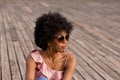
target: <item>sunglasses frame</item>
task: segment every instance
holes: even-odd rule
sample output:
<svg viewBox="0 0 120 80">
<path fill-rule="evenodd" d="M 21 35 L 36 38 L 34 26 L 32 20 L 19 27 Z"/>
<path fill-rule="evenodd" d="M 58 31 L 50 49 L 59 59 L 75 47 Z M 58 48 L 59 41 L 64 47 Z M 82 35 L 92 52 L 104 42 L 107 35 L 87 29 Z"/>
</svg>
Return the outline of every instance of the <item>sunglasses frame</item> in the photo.
<svg viewBox="0 0 120 80">
<path fill-rule="evenodd" d="M 65 38 L 68 42 L 69 38 L 69 35 L 64 36 L 60 35 L 58 36 L 53 37 L 55 38 L 59 41 L 57 42 L 64 42 Z"/>
</svg>

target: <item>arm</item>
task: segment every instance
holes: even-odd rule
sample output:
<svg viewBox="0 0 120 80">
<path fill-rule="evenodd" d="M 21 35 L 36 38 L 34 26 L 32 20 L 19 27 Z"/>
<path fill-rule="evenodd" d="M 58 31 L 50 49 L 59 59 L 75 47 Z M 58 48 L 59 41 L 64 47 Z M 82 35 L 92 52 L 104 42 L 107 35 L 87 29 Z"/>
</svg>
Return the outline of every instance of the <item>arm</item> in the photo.
<svg viewBox="0 0 120 80">
<path fill-rule="evenodd" d="M 35 71 L 36 65 L 31 56 L 30 54 L 27 58 L 26 63 L 26 73 L 25 80 L 36 80 L 34 79 L 35 73 Z"/>
<path fill-rule="evenodd" d="M 75 55 L 70 55 L 67 60 L 66 69 L 64 73 L 63 78 L 62 80 L 72 80 L 73 73 L 75 69 L 76 63 L 76 59 Z"/>
</svg>

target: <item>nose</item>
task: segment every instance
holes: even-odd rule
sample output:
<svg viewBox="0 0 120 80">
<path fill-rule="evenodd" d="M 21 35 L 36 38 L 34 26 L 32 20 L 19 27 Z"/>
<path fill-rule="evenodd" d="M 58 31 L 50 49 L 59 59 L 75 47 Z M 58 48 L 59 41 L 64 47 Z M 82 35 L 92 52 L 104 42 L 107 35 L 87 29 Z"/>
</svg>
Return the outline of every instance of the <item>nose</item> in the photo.
<svg viewBox="0 0 120 80">
<path fill-rule="evenodd" d="M 64 38 L 63 43 L 66 44 L 67 44 L 68 41 Z"/>
</svg>

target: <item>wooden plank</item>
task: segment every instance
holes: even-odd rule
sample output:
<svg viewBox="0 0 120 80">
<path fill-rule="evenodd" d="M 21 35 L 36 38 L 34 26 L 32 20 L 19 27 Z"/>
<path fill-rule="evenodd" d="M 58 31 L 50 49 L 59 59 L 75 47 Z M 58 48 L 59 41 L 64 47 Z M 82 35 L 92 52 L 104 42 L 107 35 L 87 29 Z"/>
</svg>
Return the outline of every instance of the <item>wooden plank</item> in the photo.
<svg viewBox="0 0 120 80">
<path fill-rule="evenodd" d="M 103 70 L 91 60 L 81 52 L 81 53 L 82 54 L 79 53 L 79 57 L 80 56 L 92 67 L 95 71 L 99 72 L 100 75 L 104 77 L 102 78 L 105 78 L 107 80 L 115 80 L 110 76 Z M 79 52 L 81 51 L 79 51 L 75 49 L 73 49 L 75 52 Z M 80 71 L 79 70 L 79 72 L 80 72 Z"/>
<path fill-rule="evenodd" d="M 21 49 L 21 47 L 19 43 L 20 42 L 15 41 L 17 42 L 13 42 L 14 46 L 17 59 L 19 64 L 20 70 L 22 76 L 22 80 L 25 78 L 25 69 L 26 71 L 25 63 L 25 59 L 23 55 L 23 53 Z"/>
<path fill-rule="evenodd" d="M 90 5 L 89 3 L 88 3 L 89 4 L 88 6 L 85 6 L 86 4 L 84 5 L 84 4 L 82 4 L 79 6 L 81 8 L 81 11 L 78 11 L 74 9 L 74 11 L 76 11 L 76 14 L 80 20 L 81 19 L 80 16 L 84 17 L 84 20 L 86 18 L 86 20 L 85 21 L 90 22 L 91 24 L 97 24 L 98 23 L 99 24 L 100 22 L 103 22 L 101 23 L 101 26 L 98 26 L 98 27 L 103 27 L 104 28 L 104 30 L 107 30 L 109 26 L 109 28 L 111 27 L 112 29 L 107 31 L 112 31 L 114 28 L 117 33 L 119 30 L 116 29 L 117 27 L 119 27 L 119 23 L 110 20 L 111 20 L 104 17 L 104 15 L 106 16 L 106 14 L 109 15 L 109 13 L 106 12 L 106 11 L 101 11 L 101 10 L 104 10 L 104 9 L 97 7 L 97 5 L 95 5 L 94 7 Z M 99 15 L 99 13 L 97 13 L 99 11 L 103 12 L 104 14 L 101 15 Z M 113 26 L 116 25 L 116 27 L 111 27 L 113 25 Z M 109 10 L 113 12 L 113 10 Z M 79 13 L 82 13 L 82 14 L 79 14 Z M 93 22 L 96 21 L 96 23 Z M 102 6 L 102 4 L 100 6 Z M 104 12 L 106 12 L 105 14 Z M 90 19 L 92 19 L 91 21 Z M 105 25 L 106 27 L 104 27 Z M 105 7 L 106 10 L 106 7 Z M 89 11 L 92 10 L 92 11 Z M 99 20 L 99 23 L 98 20 Z M 92 9 L 92 8 L 94 8 Z M 96 11 L 96 10 L 98 10 Z M 103 24 L 103 23 L 105 23 Z M 107 24 L 107 23 L 109 23 Z M 99 3 L 98 4 L 99 4 Z M 110 7 L 110 6 L 109 6 Z M 108 7 L 107 7 L 108 8 Z M 70 13 L 70 12 L 69 12 Z M 89 12 L 89 13 L 88 13 Z M 97 27 L 97 26 L 96 26 Z M 115 33 L 115 32 L 114 32 Z"/>
<path fill-rule="evenodd" d="M 24 36 L 24 38 L 26 42 L 27 46 L 29 50 L 29 51 L 33 50 L 35 45 L 34 44 L 33 45 L 34 41 L 33 37 L 30 36 L 33 36 L 34 32 L 33 34 L 33 30 L 31 30 L 28 28 L 27 27 L 32 25 L 30 25 L 25 25 L 24 24 L 20 22 L 17 23 L 21 26 L 22 33 Z M 27 29 L 26 31 L 25 27 L 26 26 Z M 29 22 L 29 24 L 30 24 L 30 23 Z"/>
<path fill-rule="evenodd" d="M 27 46 L 27 47 L 29 50 L 30 51 L 34 49 L 34 47 L 31 40 L 30 41 L 30 36 L 34 36 L 33 35 L 29 35 L 29 36 L 27 35 L 31 32 L 30 30 L 28 34 L 25 32 L 28 31 L 24 29 L 22 24 L 23 23 L 19 22 L 18 23 L 21 29 L 22 35 L 25 35 L 23 36 L 26 42 Z"/>
<path fill-rule="evenodd" d="M 89 32 L 87 32 L 82 29 L 82 33 L 83 31 L 86 35 L 87 36 L 93 40 L 97 43 L 101 45 L 103 47 L 114 53 L 117 57 L 118 56 L 120 55 L 119 52 L 120 51 L 118 46 L 110 44 L 110 42 L 108 41 L 107 43 L 106 39 L 104 43 L 104 39 L 101 39 L 102 41 L 95 40 L 93 36 L 92 38 L 90 33 L 89 35 Z M 79 32 L 81 32 L 80 29 Z M 79 35 L 78 33 L 77 35 Z M 107 44 L 108 42 L 109 44 Z M 78 30 L 78 29 L 77 28 L 77 30 Z M 105 42 L 106 42 L 106 43 L 105 44 Z"/>
<path fill-rule="evenodd" d="M 102 78 L 102 76 L 97 73 L 97 72 L 93 70 L 94 69 L 90 67 L 88 63 L 85 62 L 87 61 L 84 61 L 76 52 L 77 60 L 79 62 L 77 62 L 86 72 L 87 70 L 87 74 L 88 73 L 92 76 L 93 76 L 95 80 L 104 80 L 104 78 Z M 76 53 L 71 50 L 68 52 L 72 53 L 70 52 L 74 53 Z M 75 44 L 74 43 L 74 45 L 75 45 Z M 78 56 L 79 56 L 79 57 L 78 58 Z M 81 72 L 80 71 L 80 73 L 81 73 Z M 78 79 L 79 79 L 79 78 L 78 77 Z M 76 79 L 75 78 L 75 80 L 76 80 Z"/>
<path fill-rule="evenodd" d="M 84 77 L 81 77 L 77 70 L 76 70 L 73 75 L 73 80 L 84 80 Z"/>
<path fill-rule="evenodd" d="M 1 57 L 1 48 L 2 50 L 1 46 L 2 42 L 1 44 L 2 31 L 2 26 L 3 26 L 2 22 L 2 18 L 1 9 L 0 10 L 0 79 L 2 80 L 2 70 Z"/>
<path fill-rule="evenodd" d="M 95 56 L 91 54 L 93 52 L 88 51 L 82 47 L 78 46 L 79 49 L 87 55 L 85 56 L 88 56 L 91 60 L 95 62 L 95 64 L 99 65 L 106 73 L 107 71 L 107 75 L 108 73 L 111 77 L 112 75 L 112 78 L 116 79 L 114 80 L 119 80 L 120 79 L 119 72 L 120 71 L 118 67 L 112 64 L 111 62 L 99 55 L 100 56 Z M 76 49 L 77 47 L 76 43 L 77 44 L 79 43 L 71 42 L 75 44 L 73 45 L 76 45 Z M 118 73 L 115 72 L 119 71 L 118 72 Z M 96 53 L 97 53 L 97 52 L 96 51 Z M 106 66 L 106 64 L 107 64 L 107 65 Z M 110 68 L 111 67 L 113 68 Z M 116 69 L 116 70 L 115 71 L 115 69 Z"/>
<path fill-rule="evenodd" d="M 108 28 L 108 31 L 103 31 L 103 29 L 99 29 L 99 28 L 97 28 L 97 25 L 96 26 L 95 25 L 91 25 L 92 27 L 90 27 L 90 25 L 87 26 L 89 29 L 95 29 L 95 30 L 99 30 L 100 33 L 104 33 L 105 35 L 110 36 L 110 38 L 112 38 L 112 39 L 116 39 L 114 38 L 116 35 L 119 34 L 119 31 L 117 31 L 118 29 L 117 28 L 119 28 L 119 27 L 116 28 L 116 30 L 112 30 L 115 31 L 115 32 L 112 32 L 115 33 L 117 31 L 118 33 L 113 36 L 112 36 L 109 33 L 107 33 L 109 31 L 110 28 Z M 79 15 L 79 16 L 76 17 L 73 17 L 70 20 L 72 20 L 74 22 L 81 25 L 80 26 L 83 26 L 84 24 L 81 24 L 82 23 L 82 21 L 80 21 L 78 17 L 80 16 L 80 14 L 76 14 L 76 15 Z M 68 18 L 70 18 L 70 16 L 69 16 L 67 14 Z M 83 15 L 82 18 L 79 18 L 82 19 L 83 18 L 84 19 Z M 119 26 L 119 24 L 115 24 Z M 69 13 L 72 13 L 69 11 Z M 78 11 L 75 12 L 78 13 Z M 75 13 L 73 13 L 74 15 Z M 71 16 L 72 14 L 70 14 Z M 116 45 L 118 45 L 117 43 Z M 91 21 L 91 20 L 88 20 Z M 81 23 L 78 23 L 81 22 Z M 76 20 L 78 20 L 76 21 Z M 99 25 L 98 26 L 99 27 Z M 73 10 L 72 11 L 73 11 Z M 75 10 L 74 11 L 75 11 Z M 83 13 L 84 14 L 84 13 Z M 66 15 L 66 14 L 65 14 Z M 75 16 L 75 15 L 74 16 Z M 101 17 L 100 18 L 101 18 Z M 75 20 L 74 20 L 75 19 Z M 78 22 L 77 22 L 78 21 Z M 95 22 L 95 21 L 94 22 Z M 110 23 L 110 22 L 109 22 Z M 112 22 L 111 22 L 112 23 Z M 87 23 L 86 24 L 87 24 Z M 89 26 L 89 27 L 88 26 Z M 90 27 L 90 28 L 89 28 Z M 98 32 L 98 31 L 97 32 Z"/>
<path fill-rule="evenodd" d="M 79 31 L 79 34 L 76 33 L 77 31 L 75 32 L 76 34 L 75 34 L 76 38 L 78 38 L 77 35 L 79 35 L 79 37 L 80 37 L 80 34 L 83 34 L 84 35 L 84 37 L 83 37 L 81 35 L 82 39 L 85 39 L 85 40 L 83 40 L 83 43 L 85 41 L 87 42 L 87 46 L 89 43 L 92 43 L 92 44 L 90 44 L 89 46 L 94 47 L 94 49 L 99 50 L 99 52 L 101 52 L 101 53 L 103 56 L 107 56 L 108 54 L 115 57 L 115 58 L 118 59 L 119 62 L 119 59 L 118 56 L 119 54 L 118 55 L 115 54 L 115 55 L 113 54 L 113 52 L 110 50 L 102 46 L 101 46 L 101 43 L 98 42 L 98 41 L 96 41 L 96 40 L 90 37 L 89 37 L 89 34 L 87 34 L 81 31 Z M 104 53 L 107 53 L 107 54 L 103 54 L 103 51 Z M 80 42 L 80 41 L 77 41 Z M 113 45 L 110 45 L 113 46 Z M 80 40 L 80 38 L 79 39 Z M 93 45 L 95 45 L 93 46 Z M 76 29 L 77 30 L 77 29 Z M 86 37 L 85 36 L 86 36 Z M 94 46 L 95 46 L 95 47 Z M 90 49 L 91 50 L 91 49 Z M 99 49 L 100 49 L 100 50 Z"/>
<path fill-rule="evenodd" d="M 79 56 L 81 56 L 90 66 L 102 76 L 106 79 L 107 79 L 110 80 L 108 79 L 115 80 L 111 77 L 102 69 L 90 59 L 88 58 L 90 57 L 88 57 L 83 53 L 78 49 L 80 48 L 76 48 L 74 44 L 74 47 L 71 47 L 72 50 L 74 50 L 74 52 L 78 53 Z M 81 52 L 79 53 L 77 52 Z M 71 46 L 72 46 L 72 45 L 71 44 Z M 88 54 L 89 54 L 89 53 L 88 52 Z"/>
<path fill-rule="evenodd" d="M 118 65 L 117 61 L 116 61 L 116 66 L 109 61 L 103 58 L 102 58 L 102 56 L 101 56 L 101 59 L 103 62 L 104 63 L 110 66 L 109 67 L 111 67 L 112 69 L 115 70 L 115 72 L 118 72 L 119 75 L 119 72 L 120 70 L 118 70 L 119 68 L 117 68 L 117 65 Z M 92 44 L 90 47 L 95 47 L 95 49 L 97 44 L 94 44 L 93 41 L 91 40 L 91 42 L 90 42 L 90 38 L 89 41 L 87 39 L 86 44 L 88 45 L 88 44 Z M 117 74 L 116 77 L 115 77 L 115 73 L 114 76 L 113 76 L 114 71 L 111 71 L 111 70 L 107 70 L 108 68 L 105 69 L 105 71 L 109 73 L 108 71 L 111 71 L 112 72 L 112 74 L 110 74 L 112 76 L 116 78 L 119 80 L 120 77 Z M 94 58 L 94 56 L 96 56 L 97 57 L 100 58 L 100 55 L 96 55 L 96 53 L 99 53 L 97 51 L 94 56 L 91 56 L 91 57 L 89 56 L 90 58 Z M 79 41 L 80 39 L 84 39 L 79 36 Z M 92 53 L 91 49 L 89 49 L 87 48 L 87 50 L 89 50 Z M 76 43 L 76 46 L 78 43 Z M 98 62 L 100 62 L 99 59 Z M 106 65 L 103 65 L 102 67 Z M 81 32 L 80 34 L 82 34 Z M 81 49 L 80 46 L 79 47 Z M 95 61 L 97 61 L 96 59 Z M 85 41 L 85 40 L 82 40 Z M 88 54 L 85 54 L 88 55 Z M 80 44 L 82 46 L 82 45 Z M 115 60 L 114 61 L 115 62 Z M 78 32 L 77 32 L 78 33 Z M 92 43 L 91 42 L 92 42 Z M 74 44 L 75 45 L 75 44 Z M 86 48 L 86 47 L 85 48 Z M 86 52 L 85 52 L 86 53 Z M 94 60 L 94 59 L 93 59 Z M 97 62 L 96 62 L 97 63 Z M 101 64 L 102 64 L 102 63 Z M 103 68 L 104 69 L 104 68 Z M 116 70 L 115 69 L 116 69 Z M 106 70 L 107 70 L 107 71 Z"/>
<path fill-rule="evenodd" d="M 83 73 L 79 72 L 78 71 L 75 67 L 74 75 L 73 73 L 73 79 L 76 80 L 85 80 L 85 79 L 81 74 Z M 73 54 L 75 52 L 69 49 L 71 48 L 68 48 L 67 52 L 68 50 L 68 52 Z M 78 57 L 77 60 L 78 61 Z M 77 62 L 77 63 L 78 63 L 79 62 Z"/>
<path fill-rule="evenodd" d="M 17 23 L 16 25 L 16 21 L 18 22 L 15 17 L 13 19 L 13 14 L 15 13 L 12 13 L 12 10 L 11 12 L 12 14 L 10 14 L 10 16 L 12 20 L 13 25 L 14 27 L 13 26 L 15 33 L 14 34 L 16 33 L 17 35 L 18 40 L 21 46 L 22 45 L 22 47 L 21 47 L 23 52 L 24 52 L 25 57 L 27 57 L 27 55 L 31 52 L 27 49 L 29 48 L 26 46 L 26 41 L 25 41 L 23 36 L 24 34 L 22 36 L 21 32 L 22 30 L 20 28 L 21 26 Z M 10 11 L 11 9 L 12 8 L 8 8 Z M 15 22 L 14 19 L 16 20 Z M 19 28 L 18 27 L 19 25 Z M 17 31 L 15 31 L 15 30 L 16 30 Z"/>
<path fill-rule="evenodd" d="M 19 28 L 21 31 L 22 36 L 23 35 L 24 40 L 26 43 L 28 50 L 30 51 L 34 49 L 34 44 L 33 46 L 34 41 L 33 37 L 30 36 L 33 36 L 33 29 L 30 29 L 32 26 L 32 28 L 34 27 L 30 24 L 32 23 L 28 23 L 30 20 L 28 16 L 25 17 L 28 18 L 25 22 L 23 18 L 24 16 L 22 15 L 27 13 L 21 13 L 22 11 L 21 10 L 16 12 L 15 13 L 17 17 L 16 17 L 18 25 L 21 26 Z M 27 23 L 29 24 L 26 24 Z"/>
<path fill-rule="evenodd" d="M 6 18 L 8 21 L 8 23 L 6 23 L 10 26 L 5 26 L 6 32 L 7 45 L 8 49 L 9 61 L 11 72 L 11 74 L 12 80 L 22 80 L 21 77 L 18 64 L 16 58 L 15 52 L 13 46 L 14 46 L 12 41 L 11 36 L 12 35 L 11 32 L 12 27 L 13 27 L 11 23 L 10 17 L 8 13 L 8 9 L 6 10 L 5 8 L 4 10 L 6 14 Z"/>
<path fill-rule="evenodd" d="M 15 48 L 15 53 L 18 63 L 21 75 L 21 79 L 23 80 L 25 77 L 25 69 L 26 71 L 25 62 L 25 57 L 22 50 L 19 40 L 17 41 L 18 40 L 14 41 L 13 40 L 14 50 Z M 10 9 L 12 14 L 12 15 L 11 19 L 15 28 L 14 33 L 15 31 L 14 35 L 15 33 L 17 38 L 18 36 L 16 27 L 17 27 L 19 31 L 19 25 L 17 23 L 17 19 L 16 21 L 15 14 L 11 11 L 15 11 L 12 9 Z"/>
<path fill-rule="evenodd" d="M 82 33 L 80 32 L 80 34 L 77 34 L 77 35 L 79 35 L 80 38 L 80 34 L 84 34 L 86 36 L 86 38 L 85 37 L 81 37 L 84 38 L 85 40 L 83 40 L 83 43 L 84 41 L 89 42 L 87 43 L 87 46 L 89 43 L 93 43 L 88 46 L 94 47 L 95 50 L 99 50 L 99 51 L 103 56 L 107 56 L 108 54 L 115 57 L 115 58 L 118 59 L 119 62 L 119 59 L 118 56 L 115 55 L 113 55 L 113 52 L 110 51 L 100 45 L 102 45 L 97 42 L 94 39 L 91 38 L 87 38 L 88 37 L 90 36 L 88 34 Z M 104 53 L 107 53 L 107 54 L 103 54 L 103 51 Z M 77 42 L 81 42 L 76 40 Z M 76 38 L 79 38 L 76 36 Z M 95 45 L 93 46 L 93 45 Z M 76 35 L 76 34 L 75 34 Z M 94 46 L 95 46 L 95 47 Z M 90 49 L 91 50 L 91 49 Z"/>
<path fill-rule="evenodd" d="M 94 78 L 88 73 L 78 64 L 76 66 L 76 70 L 81 73 L 81 74 L 86 80 L 90 79 L 88 80 L 94 80 Z"/>
<path fill-rule="evenodd" d="M 78 19 L 78 18 L 73 17 L 64 12 L 61 13 L 64 15 L 71 21 L 80 26 L 77 27 L 82 28 L 88 31 L 89 32 L 91 33 L 89 34 L 93 33 L 94 34 L 93 37 L 96 37 L 96 38 L 99 42 L 99 37 L 98 39 L 97 36 L 100 37 L 109 42 L 113 44 L 118 47 L 119 45 L 120 47 L 120 42 L 112 36 L 111 36 L 107 33 L 105 31 L 105 33 L 100 29 L 99 29 L 96 27 L 92 25 L 92 27 L 89 25 L 81 23 L 80 22 Z M 113 41 L 114 39 L 114 42 L 111 42 L 111 39 Z M 94 36 L 95 34 L 96 36 Z M 94 28 L 93 29 L 93 27 L 94 27 Z M 109 28 L 108 27 L 108 29 L 109 29 Z M 92 35 L 91 34 L 91 36 L 92 36 Z M 101 39 L 100 38 L 100 40 L 101 40 Z M 116 52 L 115 51 L 115 53 L 116 53 Z"/>
<path fill-rule="evenodd" d="M 112 50 L 112 48 L 109 48 L 110 49 L 115 52 L 116 54 L 119 55 L 119 53 L 114 50 Z M 70 18 L 70 20 L 71 20 L 78 24 L 78 23 Z M 89 28 L 87 30 L 90 31 L 91 34 L 91 29 Z M 92 32 L 94 32 L 93 29 Z M 95 32 L 95 34 L 97 33 Z M 114 44 L 116 46 L 116 44 Z M 67 15 L 68 16 L 68 15 Z M 70 17 L 70 16 L 69 17 Z M 85 26 L 84 26 L 85 27 Z M 87 27 L 86 27 L 87 28 Z M 97 35 L 98 36 L 98 35 Z M 100 36 L 101 36 L 101 35 Z M 94 36 L 93 36 L 94 37 Z M 103 38 L 104 38 L 104 37 Z M 105 38 L 106 39 L 106 38 Z M 110 42 L 110 41 L 109 42 Z M 108 48 L 108 47 L 107 48 Z"/>
<path fill-rule="evenodd" d="M 10 69 L 9 65 L 10 67 L 9 62 L 9 58 L 7 48 L 7 41 L 6 43 L 7 40 L 6 39 L 5 26 L 8 26 L 5 14 L 4 10 L 2 8 L 2 13 L 1 11 L 3 18 L 4 24 L 2 25 L 5 25 L 1 27 L 1 62 L 2 72 L 1 70 L 2 74 L 2 78 L 0 79 L 5 80 L 11 80 L 11 76 L 10 71 L 11 73 Z"/>
</svg>

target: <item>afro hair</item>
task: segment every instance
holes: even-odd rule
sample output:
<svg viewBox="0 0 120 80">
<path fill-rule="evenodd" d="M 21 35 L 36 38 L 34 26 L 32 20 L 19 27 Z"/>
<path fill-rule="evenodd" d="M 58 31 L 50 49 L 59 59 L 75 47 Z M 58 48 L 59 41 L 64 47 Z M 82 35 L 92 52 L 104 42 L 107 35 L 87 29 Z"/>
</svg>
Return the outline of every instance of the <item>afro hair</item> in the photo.
<svg viewBox="0 0 120 80">
<path fill-rule="evenodd" d="M 34 33 L 34 37 L 36 46 L 39 46 L 37 47 L 44 49 L 42 50 L 46 50 L 48 46 L 49 41 L 53 39 L 54 35 L 59 32 L 64 30 L 67 34 L 70 34 L 73 29 L 73 25 L 69 22 L 68 22 L 66 18 L 61 15 L 60 13 L 56 12 L 52 13 L 50 12 L 46 14 L 41 15 L 43 16 L 38 17 L 36 23 Z"/>
</svg>

